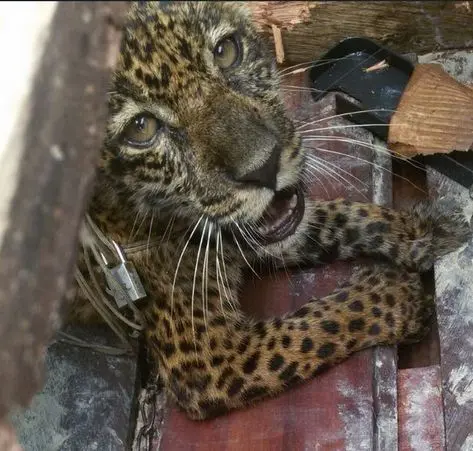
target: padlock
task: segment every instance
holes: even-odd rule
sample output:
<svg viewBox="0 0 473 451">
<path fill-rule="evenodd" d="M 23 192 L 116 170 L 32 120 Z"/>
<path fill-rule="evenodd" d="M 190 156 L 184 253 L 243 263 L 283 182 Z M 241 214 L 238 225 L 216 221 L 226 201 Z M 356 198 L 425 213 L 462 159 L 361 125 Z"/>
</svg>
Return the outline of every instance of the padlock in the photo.
<svg viewBox="0 0 473 451">
<path fill-rule="evenodd" d="M 113 296 L 119 308 L 126 306 L 129 302 L 133 303 L 141 299 L 145 298 L 147 294 L 143 286 L 139 276 L 132 262 L 126 260 L 122 251 L 118 244 L 113 241 L 112 242 L 116 250 L 120 261 L 117 266 L 110 268 L 103 254 L 101 254 L 105 264 L 105 275 L 109 288 L 108 292 Z"/>
</svg>

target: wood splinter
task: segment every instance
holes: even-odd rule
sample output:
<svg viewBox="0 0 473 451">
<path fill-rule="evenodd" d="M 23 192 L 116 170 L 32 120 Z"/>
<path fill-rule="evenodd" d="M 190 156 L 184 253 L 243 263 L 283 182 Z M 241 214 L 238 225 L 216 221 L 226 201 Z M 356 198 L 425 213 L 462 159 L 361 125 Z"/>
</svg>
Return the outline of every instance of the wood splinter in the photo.
<svg viewBox="0 0 473 451">
<path fill-rule="evenodd" d="M 387 60 L 383 60 L 369 67 L 364 69 L 364 72 L 368 73 L 371 72 L 378 71 L 383 69 L 389 67 L 389 64 L 385 61 Z"/>
<path fill-rule="evenodd" d="M 285 60 L 284 45 L 283 47 L 282 34 L 281 30 L 277 25 L 273 24 L 271 25 L 274 41 L 275 47 L 276 59 L 278 64 L 283 64 Z"/>
</svg>

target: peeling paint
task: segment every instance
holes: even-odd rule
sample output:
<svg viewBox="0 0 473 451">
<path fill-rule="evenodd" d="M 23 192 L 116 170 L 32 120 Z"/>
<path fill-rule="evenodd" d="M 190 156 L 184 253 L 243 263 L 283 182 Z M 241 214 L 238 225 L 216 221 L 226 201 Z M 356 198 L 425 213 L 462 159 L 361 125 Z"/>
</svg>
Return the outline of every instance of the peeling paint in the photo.
<svg viewBox="0 0 473 451">
<path fill-rule="evenodd" d="M 447 255 L 438 260 L 435 266 L 436 274 L 436 292 L 438 297 L 445 297 L 452 293 L 452 291 L 460 291 L 462 294 L 457 296 L 455 308 L 456 310 L 455 315 L 451 315 L 451 320 L 455 321 L 454 327 L 457 322 L 473 323 L 473 271 L 471 270 L 473 262 L 473 241 L 471 241 L 458 250 Z M 449 202 L 454 201 L 463 211 L 466 219 L 471 220 L 473 213 L 473 203 L 466 189 L 444 177 L 443 177 L 438 189 L 440 192 L 449 193 L 438 198 L 440 201 Z M 447 320 L 447 318 L 441 318 L 440 321 Z"/>
<path fill-rule="evenodd" d="M 471 269 L 473 264 L 473 241 L 470 241 L 467 245 L 439 260 L 436 265 L 436 288 L 437 296 L 442 299 L 455 298 L 454 311 L 443 305 L 446 314 L 440 315 L 439 322 L 441 329 L 447 331 L 453 337 L 473 323 L 473 273 Z M 452 369 L 447 378 L 446 385 L 447 390 L 455 397 L 456 402 L 460 405 L 473 401 L 473 365 L 467 364 L 471 357 L 471 353 L 460 347 L 458 351 L 459 362 L 461 359 L 460 353 L 467 354 L 462 357 L 467 361 Z M 439 186 L 439 191 L 448 192 L 448 199 L 454 198 L 457 204 L 462 208 L 466 218 L 470 219 L 473 214 L 473 202 L 465 188 L 444 179 L 444 183 Z M 438 198 L 442 200 L 447 200 L 447 196 Z M 448 191 L 445 190 L 445 183 L 448 183 Z"/>
<path fill-rule="evenodd" d="M 447 388 L 455 397 L 456 402 L 460 405 L 473 402 L 473 367 L 465 363 L 459 366 L 459 367 L 452 369 L 449 375 L 447 383 Z"/>
<path fill-rule="evenodd" d="M 373 351 L 374 371 L 374 385 L 373 389 L 374 397 L 378 402 L 374 407 L 375 420 L 376 424 L 374 437 L 376 450 L 383 451 L 389 449 L 395 449 L 398 439 L 398 423 L 397 400 L 396 360 L 394 355 L 396 351 L 391 348 L 385 347 L 378 347 Z"/>
<path fill-rule="evenodd" d="M 347 380 L 340 380 L 337 384 L 337 389 L 344 399 L 339 403 L 338 408 L 339 414 L 344 424 L 345 439 L 346 441 L 345 451 L 363 451 L 371 450 L 373 446 L 373 439 L 371 427 L 367 427 L 367 423 L 371 421 L 372 415 L 372 399 L 368 399 L 360 394 L 359 390 Z"/>
<path fill-rule="evenodd" d="M 421 432 L 430 430 L 431 424 L 431 417 L 425 414 L 426 400 L 439 397 L 439 392 L 438 388 L 432 385 L 430 379 L 420 378 L 417 385 L 412 387 L 408 401 L 407 408 L 407 420 L 405 424 L 405 428 L 408 436 L 410 449 L 415 450 L 432 450 L 431 441 L 426 438 Z"/>
<path fill-rule="evenodd" d="M 461 451 L 472 451 L 473 449 L 473 433 L 469 435 L 464 442 L 460 450 Z"/>
<path fill-rule="evenodd" d="M 465 443 L 461 449 L 465 451 L 473 451 L 471 440 L 464 442 L 473 429 L 471 410 L 473 403 L 473 341 L 472 337 L 473 319 L 473 239 L 466 245 L 438 260 L 435 265 L 435 269 L 437 304 L 437 315 L 439 328 L 444 395 L 444 413 L 446 438 L 448 448 L 458 450 Z M 433 197 L 457 206 L 462 209 L 466 218 L 471 219 L 473 211 L 473 202 L 467 189 L 463 187 L 434 170 L 429 168 L 428 173 L 429 186 Z"/>
</svg>

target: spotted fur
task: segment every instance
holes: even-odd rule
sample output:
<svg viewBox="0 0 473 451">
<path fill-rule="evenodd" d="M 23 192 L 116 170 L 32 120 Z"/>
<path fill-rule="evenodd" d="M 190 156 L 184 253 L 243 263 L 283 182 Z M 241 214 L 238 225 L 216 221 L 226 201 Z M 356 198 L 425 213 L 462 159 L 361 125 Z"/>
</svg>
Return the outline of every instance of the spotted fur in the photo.
<svg viewBox="0 0 473 451">
<path fill-rule="evenodd" d="M 89 211 L 104 233 L 121 243 L 162 237 L 159 245 L 131 256 L 149 294 L 144 307 L 147 343 L 169 395 L 194 419 L 210 418 L 276 394 L 309 379 L 360 349 L 380 344 L 394 344 L 420 338 L 425 331 L 432 308 L 432 299 L 423 293 L 419 273 L 432 268 L 434 257 L 455 250 L 471 235 L 465 219 L 440 206 L 425 204 L 400 212 L 381 207 L 341 200 L 315 203 L 307 200 L 304 216 L 295 233 L 282 241 L 262 247 L 245 245 L 241 231 L 250 233 L 277 191 L 300 184 L 305 159 L 301 141 L 283 107 L 274 62 L 239 2 L 166 2 L 162 5 L 152 2 L 132 6 L 124 33 L 120 59 L 110 95 L 110 114 L 95 193 Z M 236 302 L 244 268 L 248 263 L 271 258 L 282 255 L 286 263 L 311 264 L 366 255 L 387 264 L 357 274 L 351 284 L 324 298 L 312 300 L 298 310 L 282 317 L 258 322 L 242 314 Z M 120 136 L 131 119 L 144 111 L 154 115 L 162 123 L 159 135 L 152 147 L 142 150 L 125 145 Z M 244 53 L 239 65 L 223 72 L 214 65 L 212 51 L 218 40 L 231 33 L 237 33 Z M 79 296 L 72 312 L 76 318 L 90 318 L 90 307 Z"/>
</svg>

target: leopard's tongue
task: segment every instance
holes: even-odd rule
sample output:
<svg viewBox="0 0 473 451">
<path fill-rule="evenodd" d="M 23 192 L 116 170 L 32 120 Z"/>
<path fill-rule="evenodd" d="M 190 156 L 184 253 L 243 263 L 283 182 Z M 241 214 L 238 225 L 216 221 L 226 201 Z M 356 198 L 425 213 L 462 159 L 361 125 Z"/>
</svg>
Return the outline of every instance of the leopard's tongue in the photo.
<svg viewBox="0 0 473 451">
<path fill-rule="evenodd" d="M 304 210 L 304 198 L 302 193 L 295 188 L 291 188 L 282 191 L 276 192 L 272 201 L 262 216 L 260 225 L 257 229 L 262 244 L 268 244 L 282 240 L 294 233 L 303 216 Z"/>
</svg>

